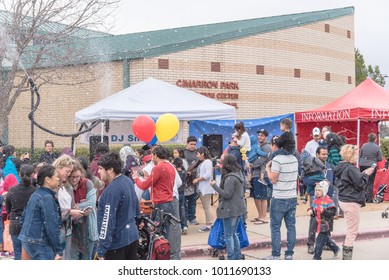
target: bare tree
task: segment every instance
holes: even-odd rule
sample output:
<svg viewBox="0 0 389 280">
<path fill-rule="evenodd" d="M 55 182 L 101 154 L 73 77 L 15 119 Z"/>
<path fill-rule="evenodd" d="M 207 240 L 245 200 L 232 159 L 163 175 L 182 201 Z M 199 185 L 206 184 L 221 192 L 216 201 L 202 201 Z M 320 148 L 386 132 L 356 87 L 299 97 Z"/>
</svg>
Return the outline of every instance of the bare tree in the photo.
<svg viewBox="0 0 389 280">
<path fill-rule="evenodd" d="M 69 76 L 66 80 L 62 78 L 63 72 L 55 71 L 62 65 L 72 65 L 79 58 L 83 56 L 82 48 L 76 48 L 76 42 L 80 40 L 95 37 L 109 36 L 109 24 L 107 20 L 116 10 L 120 0 L 7 0 L 0 0 L 0 68 L 1 72 L 0 83 L 0 140 L 4 139 L 9 114 L 21 93 L 29 90 L 27 81 L 29 76 L 33 78 L 38 87 L 46 83 L 60 84 L 69 82 Z M 93 75 L 73 75 L 72 84 L 87 82 L 86 77 L 93 80 Z"/>
</svg>

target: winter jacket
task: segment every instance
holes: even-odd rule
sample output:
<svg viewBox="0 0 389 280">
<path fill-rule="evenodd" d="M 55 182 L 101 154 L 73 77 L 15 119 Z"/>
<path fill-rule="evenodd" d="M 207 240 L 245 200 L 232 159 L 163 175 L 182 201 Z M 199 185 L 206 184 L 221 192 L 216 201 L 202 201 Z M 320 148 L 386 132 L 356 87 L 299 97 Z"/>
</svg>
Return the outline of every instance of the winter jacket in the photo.
<svg viewBox="0 0 389 280">
<path fill-rule="evenodd" d="M 260 177 L 262 172 L 264 175 L 264 177 L 267 177 L 266 169 L 266 165 L 270 160 L 272 153 L 271 148 L 268 142 L 266 142 L 261 144 L 261 150 L 266 153 L 267 156 L 265 157 L 257 157 L 251 165 L 251 169 L 252 177 Z"/>
<path fill-rule="evenodd" d="M 98 223 L 99 238 L 97 252 L 99 257 L 103 257 L 107 251 L 122 248 L 130 244 L 139 239 L 138 230 L 135 219 L 140 216 L 140 208 L 138 199 L 135 192 L 133 182 L 126 176 L 121 175 L 112 180 L 102 194 L 100 198 L 98 209 L 98 215 L 97 219 Z"/>
<path fill-rule="evenodd" d="M 32 194 L 28 203 L 21 217 L 22 228 L 18 238 L 23 242 L 51 247 L 56 254 L 62 256 L 63 248 L 60 242 L 60 236 L 61 216 L 59 204 L 55 198 L 56 192 L 46 187 L 41 187 Z"/>
<path fill-rule="evenodd" d="M 9 156 L 6 161 L 3 170 L 3 175 L 4 179 L 8 176 L 6 175 L 12 174 L 15 176 L 18 182 L 19 183 L 20 183 L 20 179 L 15 163 L 16 160 L 19 160 L 14 157 L 15 156 Z"/>
<path fill-rule="evenodd" d="M 238 172 L 232 172 L 226 175 L 222 188 L 214 184 L 212 186 L 219 195 L 219 204 L 216 212 L 218 218 L 227 218 L 236 217 L 240 216 L 246 212 L 246 208 L 244 199 L 243 186 L 243 181 L 244 179 L 242 174 L 239 170 Z"/>
<path fill-rule="evenodd" d="M 330 232 L 333 230 L 333 219 L 336 213 L 336 208 L 334 203 L 328 195 L 325 196 L 320 198 L 315 198 L 312 203 L 310 208 L 313 212 L 312 216 L 315 217 L 317 224 L 317 233 L 321 233 Z"/>
<path fill-rule="evenodd" d="M 365 198 L 365 193 L 368 183 L 369 175 L 360 172 L 356 166 L 348 162 L 343 161 L 338 164 L 335 168 L 335 184 L 338 189 L 338 196 L 340 201 L 345 202 L 354 202 L 360 204 L 362 207 L 365 206 L 366 196 Z"/>
<path fill-rule="evenodd" d="M 31 196 L 37 189 L 36 187 L 30 186 L 18 185 L 11 188 L 8 192 L 6 199 L 6 210 L 9 215 L 10 219 L 10 225 L 9 229 L 10 235 L 19 235 L 21 228 L 20 218 L 21 218 L 23 211 L 27 205 L 28 202 Z"/>
<path fill-rule="evenodd" d="M 360 156 L 360 163 L 359 161 L 360 166 L 367 166 L 369 167 L 374 163 L 380 162 L 382 159 L 382 151 L 380 147 L 374 142 L 369 142 L 364 144 L 363 143 L 362 149 L 361 147 L 359 158 Z"/>
<path fill-rule="evenodd" d="M 40 163 L 45 162 L 48 164 L 52 164 L 59 156 L 57 153 L 53 152 L 54 153 L 49 153 L 46 151 L 39 157 L 39 161 Z"/>
</svg>

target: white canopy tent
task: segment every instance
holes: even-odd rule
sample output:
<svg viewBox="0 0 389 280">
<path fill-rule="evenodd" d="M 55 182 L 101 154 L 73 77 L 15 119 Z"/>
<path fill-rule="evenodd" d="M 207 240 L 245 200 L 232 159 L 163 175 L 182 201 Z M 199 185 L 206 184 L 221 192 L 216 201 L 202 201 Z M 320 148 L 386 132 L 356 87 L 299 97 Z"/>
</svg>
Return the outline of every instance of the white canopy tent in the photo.
<svg viewBox="0 0 389 280">
<path fill-rule="evenodd" d="M 166 113 L 173 113 L 180 121 L 201 120 L 236 120 L 236 111 L 235 107 L 231 106 L 189 90 L 171 84 L 163 81 L 152 78 L 147 79 L 108 97 L 75 113 L 75 123 L 84 123 L 91 122 L 95 120 L 133 120 L 140 115 L 146 115 L 157 118 Z"/>
</svg>

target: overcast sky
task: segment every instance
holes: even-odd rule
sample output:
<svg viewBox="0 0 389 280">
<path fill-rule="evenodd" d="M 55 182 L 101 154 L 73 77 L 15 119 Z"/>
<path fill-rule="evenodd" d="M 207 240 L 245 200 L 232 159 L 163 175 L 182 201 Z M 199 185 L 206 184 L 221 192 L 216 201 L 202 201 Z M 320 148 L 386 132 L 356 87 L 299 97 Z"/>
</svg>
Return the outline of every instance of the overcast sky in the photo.
<svg viewBox="0 0 389 280">
<path fill-rule="evenodd" d="M 190 1 L 184 0 L 153 0 L 141 1 L 121 0 L 120 8 L 115 18 L 114 34 L 122 34 L 178 27 L 247 19 L 313 11 L 353 6 L 355 10 L 355 45 L 364 56 L 366 65 L 378 65 L 382 73 L 389 75 L 389 57 L 388 53 L 389 47 L 389 0 L 295 0 L 272 0 L 268 1 L 262 0 L 194 0 Z M 389 88 L 389 78 L 386 78 L 386 88 Z"/>
</svg>

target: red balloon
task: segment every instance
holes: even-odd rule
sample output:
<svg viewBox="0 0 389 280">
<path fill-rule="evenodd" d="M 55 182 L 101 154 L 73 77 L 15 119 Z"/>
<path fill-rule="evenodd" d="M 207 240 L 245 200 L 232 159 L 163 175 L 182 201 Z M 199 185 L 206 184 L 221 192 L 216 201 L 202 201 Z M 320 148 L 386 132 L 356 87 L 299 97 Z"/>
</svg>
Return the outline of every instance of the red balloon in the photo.
<svg viewBox="0 0 389 280">
<path fill-rule="evenodd" d="M 155 134 L 156 128 L 154 121 L 151 117 L 145 115 L 141 115 L 134 119 L 132 126 L 132 129 L 136 137 L 140 139 L 141 141 L 146 142 L 150 142 L 153 138 Z"/>
</svg>

